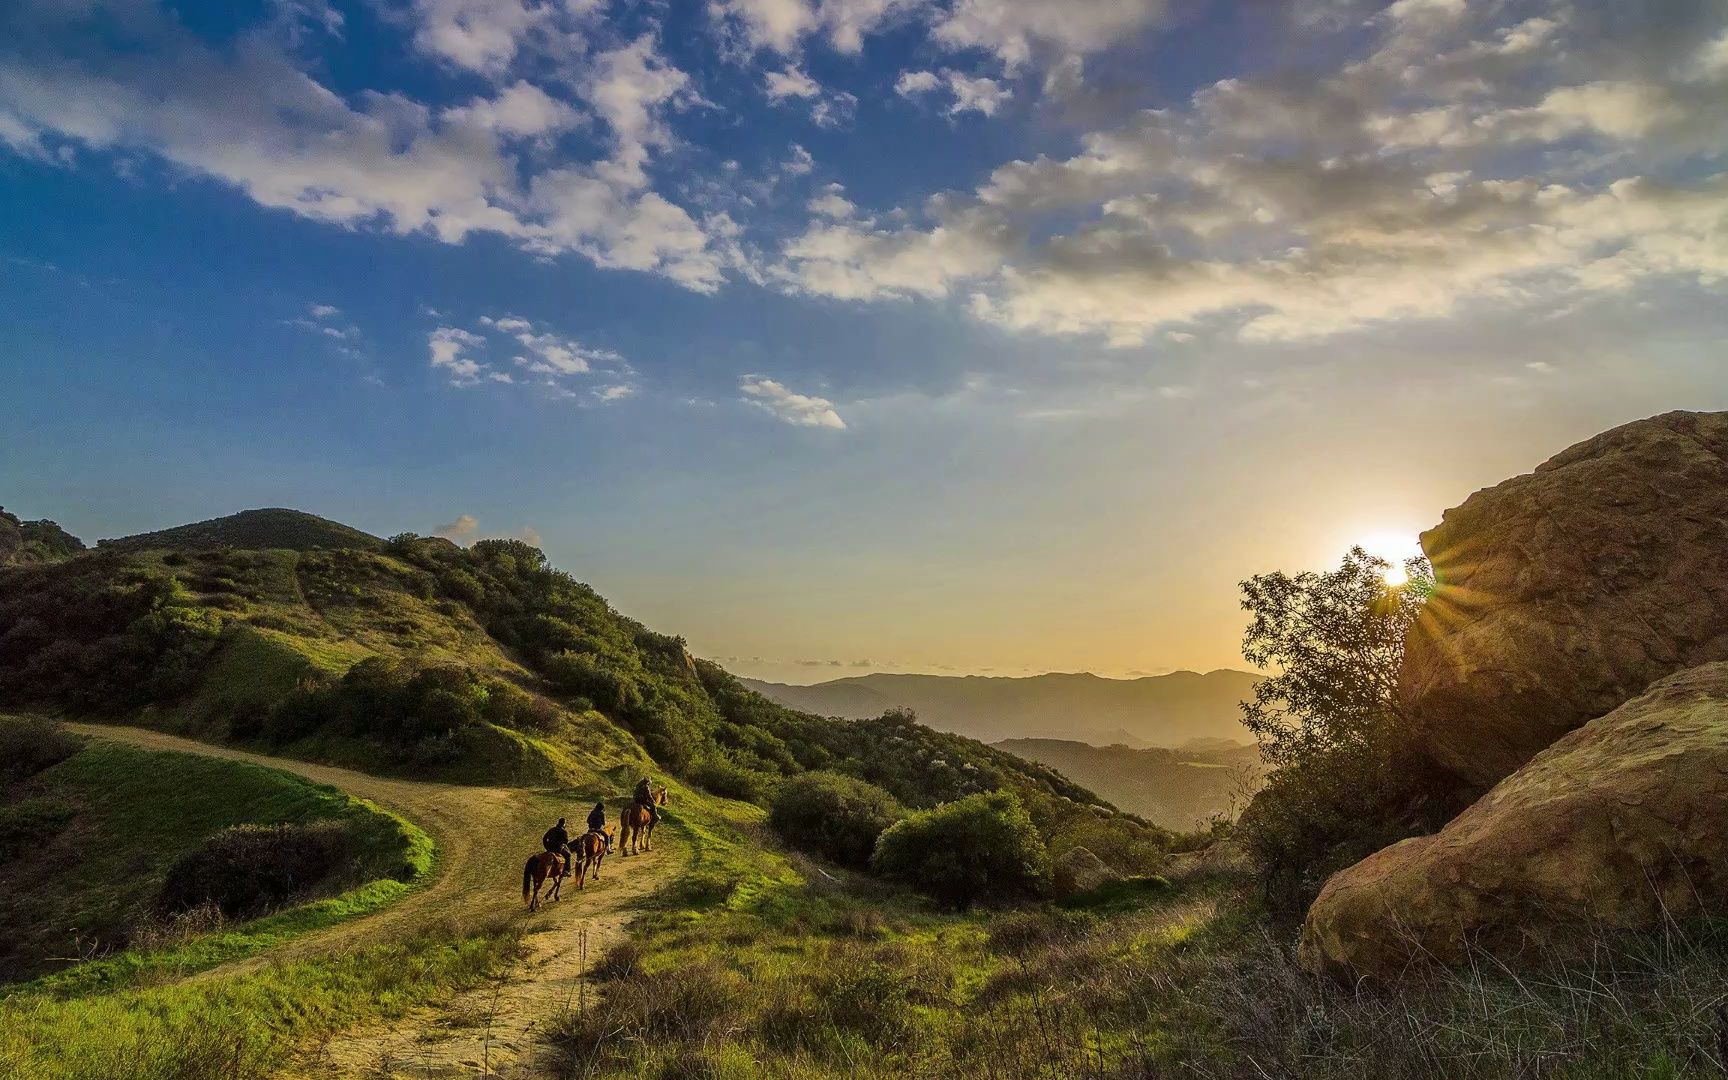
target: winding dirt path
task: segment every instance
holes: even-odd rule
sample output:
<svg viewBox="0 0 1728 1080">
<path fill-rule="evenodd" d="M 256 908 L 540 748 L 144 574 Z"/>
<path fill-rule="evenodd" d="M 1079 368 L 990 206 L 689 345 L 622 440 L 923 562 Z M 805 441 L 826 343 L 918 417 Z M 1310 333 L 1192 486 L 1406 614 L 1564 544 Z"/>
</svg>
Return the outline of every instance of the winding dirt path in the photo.
<svg viewBox="0 0 1728 1080">
<path fill-rule="evenodd" d="M 350 1032 L 307 1053 L 296 1074 L 308 1077 L 412 1078 L 478 1076 L 513 1078 L 542 1075 L 552 1061 L 539 1036 L 540 1025 L 594 994 L 584 983 L 585 969 L 623 935 L 635 905 L 665 883 L 683 863 L 679 844 L 634 858 L 607 857 L 599 881 L 578 892 L 569 882 L 562 900 L 528 916 L 519 902 L 522 863 L 549 822 L 561 816 L 580 821 L 584 808 L 565 806 L 549 792 L 420 782 L 379 777 L 343 768 L 257 754 L 135 727 L 67 724 L 74 731 L 149 749 L 179 751 L 257 764 L 292 773 L 378 803 L 426 829 L 437 846 L 437 863 L 430 883 L 383 910 L 201 974 L 197 978 L 225 977 L 259 965 L 332 953 L 408 934 L 435 921 L 487 920 L 512 911 L 527 921 L 524 958 L 492 985 L 461 994 L 439 1008 L 422 1010 L 381 1027 Z"/>
</svg>

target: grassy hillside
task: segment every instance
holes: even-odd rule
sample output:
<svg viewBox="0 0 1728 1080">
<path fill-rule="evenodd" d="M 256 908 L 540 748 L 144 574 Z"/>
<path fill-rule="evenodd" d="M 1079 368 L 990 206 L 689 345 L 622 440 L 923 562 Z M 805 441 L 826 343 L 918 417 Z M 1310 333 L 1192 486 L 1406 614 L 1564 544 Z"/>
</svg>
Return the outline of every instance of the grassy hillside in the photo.
<svg viewBox="0 0 1728 1080">
<path fill-rule="evenodd" d="M 1047 768 L 895 716 L 844 724 L 775 705 L 716 666 L 693 658 L 680 638 L 657 633 L 619 614 L 589 587 L 548 565 L 540 551 L 517 541 L 483 541 L 468 549 L 404 533 L 377 550 L 136 549 L 113 545 L 57 564 L 0 570 L 0 703 L 122 717 L 165 729 L 383 772 L 468 781 L 626 785 L 651 763 L 728 796 L 764 803 L 783 779 L 809 769 L 840 768 L 884 787 L 913 809 L 1003 787 L 1017 792 L 1055 851 L 1080 843 L 1127 871 L 1161 848 L 1166 835 Z"/>
<path fill-rule="evenodd" d="M 1257 748 L 1251 745 L 1194 743 L 1192 749 L 1101 747 L 1066 739 L 1013 739 L 994 743 L 994 747 L 1056 769 L 1104 796 L 1117 805 L 1166 828 L 1182 831 L 1203 827 L 1211 820 L 1233 818 L 1256 788 L 1262 769 Z"/>
<path fill-rule="evenodd" d="M 27 978 L 159 937 L 167 922 L 156 904 L 172 866 L 213 834 L 230 826 L 329 823 L 340 828 L 345 844 L 344 860 L 297 901 L 305 903 L 354 889 L 344 900 L 292 918 L 278 917 L 263 931 L 272 942 L 297 926 L 375 907 L 391 898 L 428 867 L 429 843 L 416 829 L 355 799 L 296 777 L 251 765 L 183 754 L 145 751 L 111 743 L 64 741 L 65 758 L 39 771 L 17 767 L 22 754 L 13 755 L 9 782 L 0 788 L 0 982 Z M 26 740 L 37 746 L 65 738 L 25 718 L 0 717 L 0 744 L 14 749 Z M 245 950 L 244 942 L 231 938 L 220 946 L 224 956 Z M 86 969 L 79 977 L 86 982 L 97 973 Z"/>
<path fill-rule="evenodd" d="M 345 525 L 300 511 L 278 508 L 248 510 L 220 518 L 183 525 L 159 531 L 99 541 L 99 547 L 128 551 L 158 549 L 201 550 L 223 548 L 258 550 L 276 549 L 302 551 L 321 549 L 377 550 L 384 544 L 381 539 Z"/>
<path fill-rule="evenodd" d="M 789 707 L 824 715 L 857 718 L 878 715 L 887 708 L 910 709 L 931 727 L 992 742 L 1009 738 L 1069 738 L 1097 745 L 1174 746 L 1197 738 L 1250 739 L 1240 722 L 1239 703 L 1250 696 L 1259 676 L 1247 672 L 1223 669 L 1203 674 L 1185 671 L 1130 680 L 1110 679 L 1084 673 L 1054 673 L 1024 678 L 877 673 L 805 686 L 750 682 L 752 688 Z"/>
<path fill-rule="evenodd" d="M 0 507 L 0 566 L 32 564 L 57 560 L 85 550 L 82 541 L 61 529 L 55 522 L 46 520 L 24 521 Z"/>
</svg>

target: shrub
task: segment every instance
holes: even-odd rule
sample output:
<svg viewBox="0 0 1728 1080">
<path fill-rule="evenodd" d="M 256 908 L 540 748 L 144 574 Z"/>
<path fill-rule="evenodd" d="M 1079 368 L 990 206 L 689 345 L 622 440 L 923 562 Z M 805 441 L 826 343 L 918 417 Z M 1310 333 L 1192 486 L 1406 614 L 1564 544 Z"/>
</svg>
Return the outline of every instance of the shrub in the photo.
<svg viewBox="0 0 1728 1080">
<path fill-rule="evenodd" d="M 82 748 L 83 740 L 57 723 L 39 717 L 0 718 L 0 782 L 12 782 L 35 775 L 71 756 Z"/>
<path fill-rule="evenodd" d="M 690 778 L 713 794 L 749 802 L 760 803 L 766 799 L 773 779 L 721 756 L 715 756 L 703 760 L 689 771 Z"/>
<path fill-rule="evenodd" d="M 0 806 L 0 863 L 43 845 L 55 835 L 73 818 L 75 811 L 71 806 L 51 798 L 31 798 Z"/>
<path fill-rule="evenodd" d="M 1009 899 L 1034 895 L 1048 888 L 1052 869 L 1047 849 L 1020 800 L 1010 792 L 1001 790 L 966 797 L 925 812 L 914 813 L 881 834 L 870 864 L 883 876 L 908 884 L 941 902 L 964 908 L 985 897 Z"/>
<path fill-rule="evenodd" d="M 770 808 L 769 823 L 782 838 L 792 846 L 840 864 L 860 868 L 867 866 L 880 834 L 904 815 L 904 809 L 887 791 L 863 781 L 831 772 L 816 772 L 799 775 L 785 782 L 775 794 Z"/>
<path fill-rule="evenodd" d="M 445 595 L 472 605 L 481 603 L 485 598 L 485 591 L 478 579 L 468 572 L 458 568 L 450 568 L 438 576 L 439 587 Z"/>
<path fill-rule="evenodd" d="M 337 822 L 319 822 L 306 825 L 238 825 L 219 832 L 177 861 L 170 870 L 158 895 L 158 911 L 167 916 L 213 903 L 229 918 L 255 916 L 294 897 L 310 892 L 352 862 L 350 837 Z"/>
</svg>

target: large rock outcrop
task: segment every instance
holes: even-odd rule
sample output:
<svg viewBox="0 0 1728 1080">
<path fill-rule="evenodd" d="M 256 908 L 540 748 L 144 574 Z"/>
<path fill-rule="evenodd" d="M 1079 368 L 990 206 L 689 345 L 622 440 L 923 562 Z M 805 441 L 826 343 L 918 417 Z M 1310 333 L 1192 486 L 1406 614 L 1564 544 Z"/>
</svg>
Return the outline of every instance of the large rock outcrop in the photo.
<svg viewBox="0 0 1728 1080">
<path fill-rule="evenodd" d="M 1299 951 L 1308 969 L 1343 977 L 1393 977 L 1425 962 L 1456 964 L 1474 944 L 1504 956 L 1537 945 L 1565 948 L 1582 944 L 1596 928 L 1640 928 L 1703 911 L 1728 912 L 1728 663 L 1712 663 L 1669 677 L 1643 695 L 1565 736 L 1466 810 L 1436 835 L 1402 841 L 1333 876 L 1307 914 Z"/>
<path fill-rule="evenodd" d="M 1620 705 L 1666 674 L 1728 656 L 1728 413 L 1674 412 L 1619 427 L 1572 447 L 1530 473 L 1474 494 L 1421 538 L 1440 586 L 1408 640 L 1399 685 L 1399 699 L 1426 752 L 1473 797 L 1508 775 L 1561 735 Z"/>
</svg>

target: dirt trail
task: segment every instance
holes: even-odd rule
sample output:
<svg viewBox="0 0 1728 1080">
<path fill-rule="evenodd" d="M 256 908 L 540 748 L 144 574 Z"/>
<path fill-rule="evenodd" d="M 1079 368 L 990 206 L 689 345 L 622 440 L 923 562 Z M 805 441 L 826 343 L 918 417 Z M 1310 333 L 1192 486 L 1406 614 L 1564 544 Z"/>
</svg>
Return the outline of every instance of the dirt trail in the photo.
<svg viewBox="0 0 1728 1080">
<path fill-rule="evenodd" d="M 441 1008 L 423 1010 L 383 1027 L 347 1033 L 310 1053 L 299 1074 L 310 1077 L 534 1077 L 552 1062 L 537 1035 L 539 1025 L 593 992 L 582 988 L 581 932 L 586 931 L 586 959 L 589 966 L 624 933 L 633 905 L 666 882 L 682 863 L 682 849 L 670 844 L 653 853 L 626 859 L 613 855 L 604 862 L 601 880 L 578 892 L 571 883 L 560 902 L 527 916 L 520 903 L 521 865 L 548 824 L 560 815 L 580 822 L 586 807 L 564 806 L 545 792 L 388 779 L 347 769 L 251 753 L 140 728 L 69 724 L 74 731 L 150 749 L 173 750 L 253 763 L 290 772 L 376 802 L 417 824 L 434 838 L 438 859 L 432 881 L 389 908 L 198 976 L 223 977 L 262 964 L 330 953 L 406 934 L 433 921 L 491 917 L 514 910 L 527 922 L 526 957 L 495 984 L 462 994 Z"/>
</svg>

